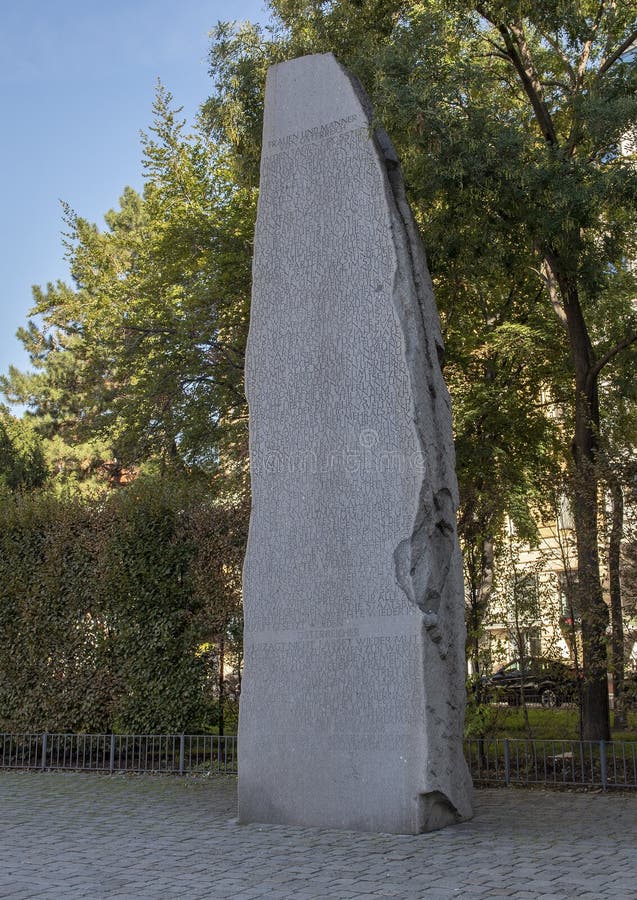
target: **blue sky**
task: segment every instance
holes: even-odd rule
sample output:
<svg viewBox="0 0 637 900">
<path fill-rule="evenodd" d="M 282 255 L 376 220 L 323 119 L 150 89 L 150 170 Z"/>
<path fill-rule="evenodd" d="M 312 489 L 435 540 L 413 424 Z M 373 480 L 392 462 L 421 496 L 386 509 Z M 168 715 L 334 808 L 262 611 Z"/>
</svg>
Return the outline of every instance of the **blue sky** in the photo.
<svg viewBox="0 0 637 900">
<path fill-rule="evenodd" d="M 25 369 L 29 361 L 14 333 L 26 321 L 32 301 L 30 286 L 69 277 L 61 243 L 61 198 L 82 216 L 102 225 L 104 212 L 116 205 L 124 186 L 142 187 L 139 132 L 148 128 L 157 77 L 161 79 L 190 119 L 211 91 L 213 85 L 207 73 L 208 34 L 218 20 L 266 21 L 263 0 L 109 0 L 21 0 L 16 4 L 3 3 L 0 21 L 0 97 L 4 126 L 0 149 L 0 195 L 3 201 L 0 241 L 2 284 L 0 299 L 0 372 L 5 373 L 11 363 Z"/>
</svg>

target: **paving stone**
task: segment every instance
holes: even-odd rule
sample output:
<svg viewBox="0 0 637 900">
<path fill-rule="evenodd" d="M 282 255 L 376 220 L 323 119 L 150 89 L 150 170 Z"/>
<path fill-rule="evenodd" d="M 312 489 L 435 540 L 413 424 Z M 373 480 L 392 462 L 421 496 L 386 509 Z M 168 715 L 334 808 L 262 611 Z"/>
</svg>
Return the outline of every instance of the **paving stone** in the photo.
<svg viewBox="0 0 637 900">
<path fill-rule="evenodd" d="M 277 826 L 238 826 L 230 820 L 234 809 L 236 785 L 233 779 L 173 779 L 152 777 L 127 779 L 109 776 L 0 772 L 0 899 L 23 900 L 34 896 L 44 900 L 141 900 L 160 897 L 166 900 L 254 900 L 258 898 L 304 900 L 368 900 L 393 897 L 432 900 L 501 898 L 555 900 L 628 900 L 637 896 L 637 795 L 566 794 L 508 789 L 475 791 L 476 816 L 470 823 L 431 834 L 405 837 Z"/>
</svg>

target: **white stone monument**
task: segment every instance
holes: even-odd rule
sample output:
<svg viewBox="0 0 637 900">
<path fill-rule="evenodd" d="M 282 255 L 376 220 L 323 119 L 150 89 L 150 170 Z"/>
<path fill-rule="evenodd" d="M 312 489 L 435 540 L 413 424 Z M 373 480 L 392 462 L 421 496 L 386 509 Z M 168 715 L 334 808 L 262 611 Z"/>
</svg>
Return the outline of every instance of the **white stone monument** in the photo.
<svg viewBox="0 0 637 900">
<path fill-rule="evenodd" d="M 249 406 L 253 504 L 244 573 L 245 661 L 239 723 L 239 820 L 403 833 L 435 829 L 471 816 L 471 783 L 462 751 L 465 664 L 462 572 L 455 525 L 457 498 L 449 396 L 440 372 L 441 335 L 425 257 L 405 196 L 396 156 L 386 135 L 373 130 L 369 103 L 360 85 L 329 53 L 296 59 L 270 68 L 267 80 L 260 191 L 255 241 L 253 297 L 246 370 Z"/>
</svg>

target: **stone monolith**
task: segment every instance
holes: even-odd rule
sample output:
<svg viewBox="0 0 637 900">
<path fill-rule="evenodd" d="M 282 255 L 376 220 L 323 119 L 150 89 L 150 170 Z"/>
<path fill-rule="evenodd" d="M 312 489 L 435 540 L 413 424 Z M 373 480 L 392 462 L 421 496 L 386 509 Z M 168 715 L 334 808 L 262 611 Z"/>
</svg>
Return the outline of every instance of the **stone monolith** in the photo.
<svg viewBox="0 0 637 900">
<path fill-rule="evenodd" d="M 252 309 L 246 364 L 253 504 L 244 573 L 245 661 L 239 723 L 239 820 L 415 834 L 471 816 L 471 784 L 462 751 L 465 670 L 462 571 L 455 524 L 457 496 L 449 396 L 440 371 L 442 340 L 426 260 L 405 195 L 397 158 L 386 134 L 374 129 L 368 100 L 358 82 L 329 54 L 303 57 L 270 68 L 267 79 L 260 188 L 254 252 Z"/>
</svg>

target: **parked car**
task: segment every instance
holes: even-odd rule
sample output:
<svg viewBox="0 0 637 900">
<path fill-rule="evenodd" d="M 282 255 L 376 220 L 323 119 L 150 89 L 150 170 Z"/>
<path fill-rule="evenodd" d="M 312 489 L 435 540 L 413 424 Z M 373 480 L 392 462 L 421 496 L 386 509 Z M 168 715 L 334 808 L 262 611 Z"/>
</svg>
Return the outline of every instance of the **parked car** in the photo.
<svg viewBox="0 0 637 900">
<path fill-rule="evenodd" d="M 577 695 L 577 683 L 576 672 L 563 661 L 547 658 L 531 657 L 523 660 L 522 666 L 519 659 L 513 660 L 484 679 L 487 694 L 492 702 L 506 702 L 510 705 L 519 705 L 523 695 L 526 702 L 540 702 L 544 708 L 554 708 L 562 703 L 575 700 Z"/>
</svg>

